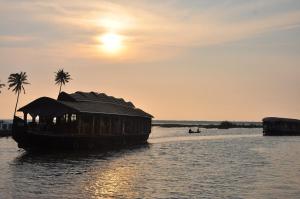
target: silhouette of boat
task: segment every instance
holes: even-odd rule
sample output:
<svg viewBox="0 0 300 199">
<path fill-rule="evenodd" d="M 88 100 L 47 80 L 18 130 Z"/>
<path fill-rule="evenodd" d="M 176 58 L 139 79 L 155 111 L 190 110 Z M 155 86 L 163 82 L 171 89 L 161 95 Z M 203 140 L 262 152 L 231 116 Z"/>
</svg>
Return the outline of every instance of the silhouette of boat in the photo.
<svg viewBox="0 0 300 199">
<path fill-rule="evenodd" d="M 266 136 L 300 136 L 300 120 L 295 119 L 283 118 L 272 117 L 268 117 L 263 119 L 263 135 Z"/>
<path fill-rule="evenodd" d="M 198 127 L 197 131 L 192 131 L 194 130 L 189 129 L 188 133 L 190 134 L 201 133 L 200 129 Z"/>
<path fill-rule="evenodd" d="M 91 149 L 112 148 L 146 143 L 151 131 L 151 125 L 153 116 L 135 107 L 131 102 L 127 102 L 122 99 L 115 98 L 102 93 L 98 93 L 92 92 L 88 93 L 80 92 L 69 94 L 63 92 L 59 95 L 57 100 L 46 97 L 39 98 L 19 109 L 24 115 L 23 119 L 16 117 L 14 119 L 12 131 L 13 139 L 17 142 L 19 147 L 25 149 L 77 149 L 82 148 Z M 27 118 L 28 114 L 32 117 L 32 121 L 28 123 Z"/>
</svg>

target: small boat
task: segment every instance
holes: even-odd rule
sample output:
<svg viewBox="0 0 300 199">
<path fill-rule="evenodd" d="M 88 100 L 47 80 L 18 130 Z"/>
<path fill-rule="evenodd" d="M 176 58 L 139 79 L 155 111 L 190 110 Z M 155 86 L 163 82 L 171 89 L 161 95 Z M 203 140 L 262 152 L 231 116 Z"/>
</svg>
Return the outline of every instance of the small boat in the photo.
<svg viewBox="0 0 300 199">
<path fill-rule="evenodd" d="M 189 129 L 188 133 L 191 134 L 197 133 L 201 133 L 200 129 L 198 127 L 197 131 L 192 131 L 194 130 Z"/>
</svg>

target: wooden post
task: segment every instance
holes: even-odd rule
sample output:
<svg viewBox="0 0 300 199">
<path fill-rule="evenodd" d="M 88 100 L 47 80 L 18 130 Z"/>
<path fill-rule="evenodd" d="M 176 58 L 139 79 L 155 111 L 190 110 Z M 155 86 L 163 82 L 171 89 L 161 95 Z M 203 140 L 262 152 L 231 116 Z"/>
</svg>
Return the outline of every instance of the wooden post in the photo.
<svg viewBox="0 0 300 199">
<path fill-rule="evenodd" d="M 81 132 L 81 118 L 78 114 L 76 117 L 76 118 L 78 121 L 78 134 L 82 133 Z"/>
<path fill-rule="evenodd" d="M 111 117 L 109 117 L 109 133 L 111 136 L 112 132 L 112 126 L 111 123 L 112 125 L 111 118 Z"/>
<path fill-rule="evenodd" d="M 122 127 L 121 132 L 123 136 L 125 133 L 125 120 L 126 119 L 122 118 Z"/>
<path fill-rule="evenodd" d="M 71 114 L 67 114 L 68 119 L 68 123 L 71 123 Z"/>
<path fill-rule="evenodd" d="M 99 134 L 103 134 L 103 117 L 99 117 L 99 127 L 98 132 Z"/>
<path fill-rule="evenodd" d="M 32 122 L 35 123 L 36 123 L 36 115 L 33 115 L 32 118 Z"/>
<path fill-rule="evenodd" d="M 95 116 L 93 114 L 92 119 L 92 132 L 90 133 L 94 134 L 95 132 Z"/>
<path fill-rule="evenodd" d="M 24 123 L 26 126 L 27 122 L 27 113 L 24 112 Z"/>
</svg>

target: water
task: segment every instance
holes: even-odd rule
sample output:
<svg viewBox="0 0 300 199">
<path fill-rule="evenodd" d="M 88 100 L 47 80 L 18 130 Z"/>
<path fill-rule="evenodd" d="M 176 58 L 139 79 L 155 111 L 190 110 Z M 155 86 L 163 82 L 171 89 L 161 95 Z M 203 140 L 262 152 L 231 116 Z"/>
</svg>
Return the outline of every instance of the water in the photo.
<svg viewBox="0 0 300 199">
<path fill-rule="evenodd" d="M 224 121 L 192 121 L 186 120 L 188 121 L 178 120 L 153 120 L 152 123 L 155 124 L 176 124 L 193 125 L 217 125 L 222 124 L 220 123 Z M 257 122 L 239 121 L 228 121 L 230 122 L 239 125 L 252 125 L 250 124 L 256 125 L 260 125 L 263 123 L 261 122 Z"/>
<path fill-rule="evenodd" d="M 199 135 L 187 135 L 187 128 L 166 128 L 154 127 L 147 146 L 131 148 L 124 150 L 101 152 L 64 153 L 32 154 L 19 150 L 13 140 L 5 138 L 0 138 L 0 198 L 146 198 L 299 198 L 300 194 L 300 137 L 263 137 L 260 129 L 205 130 Z"/>
</svg>

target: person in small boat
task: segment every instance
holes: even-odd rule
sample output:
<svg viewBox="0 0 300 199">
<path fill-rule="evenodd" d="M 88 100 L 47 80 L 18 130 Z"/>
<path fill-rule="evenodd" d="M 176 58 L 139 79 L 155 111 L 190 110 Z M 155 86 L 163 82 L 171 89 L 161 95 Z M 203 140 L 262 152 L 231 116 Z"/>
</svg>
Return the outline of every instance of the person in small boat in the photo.
<svg viewBox="0 0 300 199">
<path fill-rule="evenodd" d="M 201 132 L 199 128 L 198 126 L 197 131 L 194 131 L 190 129 L 189 130 L 188 132 L 191 134 L 192 133 L 200 133 Z"/>
</svg>

